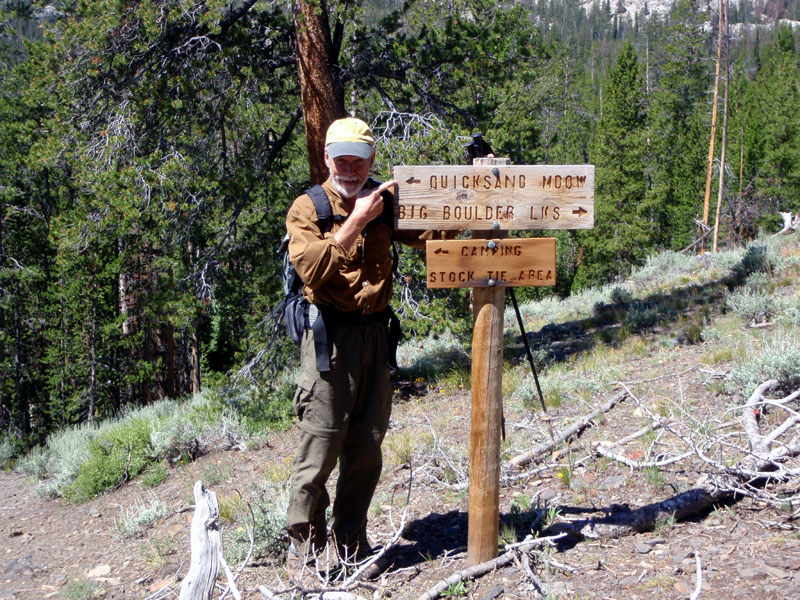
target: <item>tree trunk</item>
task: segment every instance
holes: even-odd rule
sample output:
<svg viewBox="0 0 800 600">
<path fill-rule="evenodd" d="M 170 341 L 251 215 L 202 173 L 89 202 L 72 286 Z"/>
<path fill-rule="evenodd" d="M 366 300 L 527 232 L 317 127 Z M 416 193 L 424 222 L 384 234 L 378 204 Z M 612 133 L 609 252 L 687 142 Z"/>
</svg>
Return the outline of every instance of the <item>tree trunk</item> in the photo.
<svg viewBox="0 0 800 600">
<path fill-rule="evenodd" d="M 722 41 L 723 21 L 723 0 L 719 0 L 719 9 L 718 42 L 716 66 L 712 111 L 711 129 L 705 188 L 703 211 L 703 224 L 708 225 L 711 183 L 715 141 L 718 106 L 718 99 Z"/>
<path fill-rule="evenodd" d="M 93 303 L 91 313 L 91 320 L 89 329 L 90 359 L 89 405 L 88 406 L 88 421 L 93 423 L 97 407 L 97 369 L 96 346 L 96 334 L 97 328 L 96 309 Z"/>
<path fill-rule="evenodd" d="M 195 328 L 192 332 L 191 337 L 191 391 L 193 395 L 199 394 L 201 390 L 201 371 L 200 362 L 199 339 Z"/>
<path fill-rule="evenodd" d="M 177 395 L 176 375 L 175 360 L 176 362 L 175 344 L 175 328 L 171 323 L 167 323 L 161 328 L 162 338 L 162 343 L 165 348 L 165 354 L 164 361 L 166 370 L 165 379 L 165 395 L 169 398 L 175 399 Z"/>
<path fill-rule="evenodd" d="M 717 253 L 720 215 L 721 206 L 723 197 L 726 154 L 727 130 L 728 104 L 728 100 L 730 68 L 728 57 L 727 40 L 727 7 L 725 7 L 724 22 L 726 35 L 724 42 L 726 44 L 725 53 L 726 67 L 723 98 L 723 127 L 721 145 L 720 167 L 718 191 L 713 240 L 713 252 Z"/>
<path fill-rule="evenodd" d="M 219 513 L 217 498 L 215 492 L 205 489 L 201 481 L 197 481 L 193 489 L 195 504 L 195 510 L 191 525 L 191 559 L 190 570 L 182 582 L 180 592 L 180 600 L 212 600 L 219 567 L 219 558 L 221 554 L 221 541 L 218 521 Z"/>
<path fill-rule="evenodd" d="M 314 185 L 322 182 L 328 177 L 328 171 L 324 161 L 324 142 L 327 129 L 332 121 L 345 116 L 343 87 L 339 78 L 337 65 L 338 57 L 334 55 L 327 9 L 326 0 L 298 0 L 294 8 L 294 19 L 297 42 L 297 61 L 305 126 L 311 181 Z"/>
</svg>

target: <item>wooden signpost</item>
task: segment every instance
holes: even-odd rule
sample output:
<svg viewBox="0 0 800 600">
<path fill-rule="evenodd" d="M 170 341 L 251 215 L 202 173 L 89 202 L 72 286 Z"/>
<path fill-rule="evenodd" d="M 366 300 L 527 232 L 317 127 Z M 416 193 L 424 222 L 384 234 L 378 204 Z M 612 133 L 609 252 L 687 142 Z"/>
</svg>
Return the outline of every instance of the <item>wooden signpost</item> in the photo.
<svg viewBox="0 0 800 600">
<path fill-rule="evenodd" d="M 429 287 L 473 287 L 472 393 L 470 451 L 468 549 L 468 565 L 474 565 L 495 558 L 498 554 L 500 450 L 502 415 L 502 360 L 505 287 L 555 285 L 556 258 L 554 238 L 506 238 L 509 229 L 589 229 L 594 225 L 594 166 L 512 166 L 509 159 L 476 158 L 471 166 L 395 166 L 393 177 L 398 183 L 395 211 L 396 229 L 422 229 L 473 230 L 473 240 L 428 241 L 426 245 L 427 263 L 427 282 Z"/>
<path fill-rule="evenodd" d="M 506 161 L 470 166 L 411 166 L 395 167 L 393 178 L 399 182 L 399 202 L 395 208 L 398 229 L 495 230 L 560 229 L 589 229 L 593 227 L 594 167 L 590 165 L 569 166 L 513 166 L 508 164 L 508 159 L 474 159 L 480 161 Z"/>
<path fill-rule="evenodd" d="M 516 238 L 512 239 L 481 240 L 429 241 L 426 245 L 427 287 L 434 288 L 512 286 L 555 286 L 556 266 L 556 240 L 552 238 Z"/>
</svg>

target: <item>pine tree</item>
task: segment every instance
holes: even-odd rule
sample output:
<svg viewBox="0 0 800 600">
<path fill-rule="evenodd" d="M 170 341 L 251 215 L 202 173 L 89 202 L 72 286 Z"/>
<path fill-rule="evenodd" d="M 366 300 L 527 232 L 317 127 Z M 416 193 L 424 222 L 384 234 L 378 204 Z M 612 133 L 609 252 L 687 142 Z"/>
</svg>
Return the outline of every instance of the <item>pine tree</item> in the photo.
<svg viewBox="0 0 800 600">
<path fill-rule="evenodd" d="M 651 140 L 654 159 L 651 165 L 654 199 L 663 207 L 661 229 L 664 235 L 660 242 L 664 246 L 677 251 L 691 244 L 695 229 L 694 220 L 700 215 L 706 154 L 708 146 L 707 131 L 701 111 L 705 109 L 705 99 L 710 80 L 704 61 L 706 56 L 706 36 L 703 30 L 705 16 L 696 0 L 680 0 L 671 16 L 670 24 L 664 33 L 657 53 L 661 55 L 650 103 L 651 123 Z"/>
<path fill-rule="evenodd" d="M 648 202 L 646 170 L 647 164 L 647 117 L 645 106 L 643 69 L 632 45 L 628 43 L 622 47 L 615 65 L 606 79 L 602 114 L 589 157 L 596 168 L 595 227 L 581 238 L 583 254 L 572 286 L 578 288 L 611 280 L 626 272 L 632 265 L 642 261 L 653 246 L 657 222 L 654 206 Z"/>
<path fill-rule="evenodd" d="M 748 202 L 757 214 L 770 216 L 774 220 L 776 211 L 797 211 L 800 207 L 800 91 L 797 86 L 800 76 L 800 54 L 795 50 L 793 35 L 789 26 L 778 27 L 774 44 L 762 47 L 762 67 L 746 90 L 741 124 L 744 132 L 744 174 L 748 197 Z"/>
</svg>

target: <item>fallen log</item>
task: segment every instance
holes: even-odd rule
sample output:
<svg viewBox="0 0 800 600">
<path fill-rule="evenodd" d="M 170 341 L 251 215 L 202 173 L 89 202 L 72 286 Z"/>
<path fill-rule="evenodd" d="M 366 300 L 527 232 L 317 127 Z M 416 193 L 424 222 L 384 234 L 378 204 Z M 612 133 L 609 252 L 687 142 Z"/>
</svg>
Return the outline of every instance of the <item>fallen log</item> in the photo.
<svg viewBox="0 0 800 600">
<path fill-rule="evenodd" d="M 663 501 L 644 506 L 633 510 L 623 506 L 601 517 L 569 521 L 555 524 L 545 533 L 560 533 L 589 539 L 612 539 L 653 530 L 658 522 L 680 521 L 732 496 L 735 492 L 711 486 L 701 485 Z"/>
</svg>

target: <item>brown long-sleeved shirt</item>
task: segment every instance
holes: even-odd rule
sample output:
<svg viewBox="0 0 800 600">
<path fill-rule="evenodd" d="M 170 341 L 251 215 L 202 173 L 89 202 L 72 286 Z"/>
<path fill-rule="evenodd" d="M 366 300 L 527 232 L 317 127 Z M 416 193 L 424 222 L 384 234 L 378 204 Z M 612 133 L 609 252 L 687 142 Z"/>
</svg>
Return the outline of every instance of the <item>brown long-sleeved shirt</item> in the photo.
<svg viewBox="0 0 800 600">
<path fill-rule="evenodd" d="M 286 225 L 290 239 L 289 248 L 289 257 L 304 284 L 303 295 L 309 302 L 330 306 L 340 311 L 360 310 L 365 314 L 382 311 L 388 305 L 392 295 L 392 257 L 391 250 L 392 228 L 378 219 L 370 222 L 358 237 L 352 250 L 347 250 L 333 238 L 342 224 L 334 221 L 329 232 L 324 233 L 320 230 L 316 212 L 312 199 L 305 193 L 295 200 L 287 214 Z M 395 240 L 419 248 L 424 248 L 425 240 L 439 237 L 434 231 L 395 231 Z M 349 215 L 352 209 L 336 190 L 328 178 L 322 185 L 330 201 L 334 215 Z"/>
</svg>

